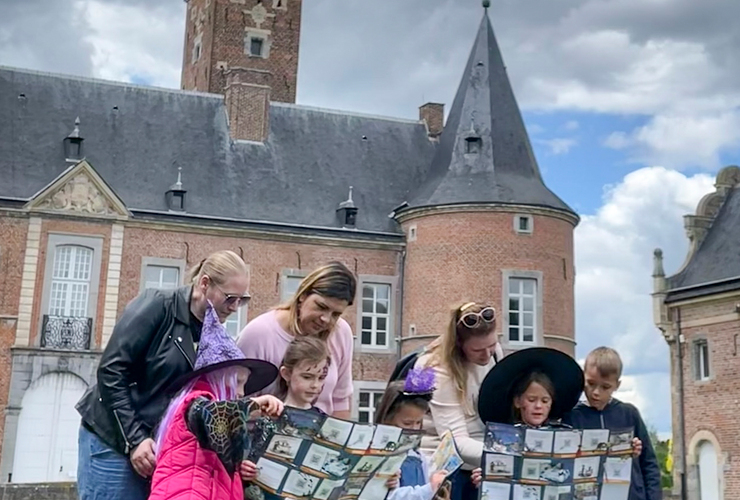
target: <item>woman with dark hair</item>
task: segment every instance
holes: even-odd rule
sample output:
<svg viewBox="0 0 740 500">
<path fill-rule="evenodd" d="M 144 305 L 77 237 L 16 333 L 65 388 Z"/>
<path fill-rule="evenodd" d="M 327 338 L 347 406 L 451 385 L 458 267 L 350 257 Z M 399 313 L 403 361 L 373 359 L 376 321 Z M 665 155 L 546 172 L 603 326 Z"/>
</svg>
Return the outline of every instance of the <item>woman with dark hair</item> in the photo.
<svg viewBox="0 0 740 500">
<path fill-rule="evenodd" d="M 272 310 L 259 316 L 250 322 L 241 333 L 237 343 L 247 357 L 268 361 L 279 366 L 292 339 L 302 336 L 318 337 L 328 343 L 332 361 L 328 368 L 324 386 L 315 403 L 316 407 L 328 414 L 340 418 L 350 418 L 350 403 L 353 390 L 352 372 L 353 337 L 351 326 L 340 317 L 347 307 L 353 304 L 356 291 L 356 277 L 343 263 L 333 262 L 317 269 L 304 278 L 292 299 Z M 277 389 L 274 384 L 266 392 L 275 394 Z"/>
<path fill-rule="evenodd" d="M 82 418 L 78 449 L 78 492 L 81 500 L 145 500 L 149 495 L 149 480 L 156 464 L 153 430 L 166 410 L 171 395 L 166 390 L 179 377 L 193 370 L 203 321 L 209 300 L 220 322 L 249 301 L 247 264 L 232 251 L 220 251 L 212 254 L 190 271 L 187 285 L 174 290 L 146 290 L 131 302 L 120 315 L 102 355 L 97 372 L 97 383 L 87 391 L 76 407 Z"/>
</svg>

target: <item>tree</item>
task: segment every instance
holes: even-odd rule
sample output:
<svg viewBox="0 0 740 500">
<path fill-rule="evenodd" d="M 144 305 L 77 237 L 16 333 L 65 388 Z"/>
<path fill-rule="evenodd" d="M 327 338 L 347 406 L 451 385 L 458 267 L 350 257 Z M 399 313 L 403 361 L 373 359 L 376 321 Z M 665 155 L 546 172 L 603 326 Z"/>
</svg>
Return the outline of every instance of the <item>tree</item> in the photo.
<svg viewBox="0 0 740 500">
<path fill-rule="evenodd" d="M 656 429 L 652 425 L 649 428 L 649 434 L 651 442 L 656 454 L 658 463 L 661 471 L 661 485 L 663 489 L 671 489 L 673 486 L 673 478 L 671 470 L 668 468 L 671 451 L 670 440 L 660 440 Z"/>
</svg>

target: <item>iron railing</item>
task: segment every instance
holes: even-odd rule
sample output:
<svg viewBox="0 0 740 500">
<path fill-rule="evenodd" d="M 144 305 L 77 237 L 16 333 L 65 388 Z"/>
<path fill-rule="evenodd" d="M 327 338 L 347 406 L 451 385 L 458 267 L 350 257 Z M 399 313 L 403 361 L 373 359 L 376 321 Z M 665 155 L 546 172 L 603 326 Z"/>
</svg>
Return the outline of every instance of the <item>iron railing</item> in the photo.
<svg viewBox="0 0 740 500">
<path fill-rule="evenodd" d="M 89 350 L 91 342 L 92 322 L 92 318 L 78 317 L 62 317 L 58 316 L 44 315 L 43 319 L 40 343 L 41 348 L 46 348 L 72 350 Z"/>
</svg>

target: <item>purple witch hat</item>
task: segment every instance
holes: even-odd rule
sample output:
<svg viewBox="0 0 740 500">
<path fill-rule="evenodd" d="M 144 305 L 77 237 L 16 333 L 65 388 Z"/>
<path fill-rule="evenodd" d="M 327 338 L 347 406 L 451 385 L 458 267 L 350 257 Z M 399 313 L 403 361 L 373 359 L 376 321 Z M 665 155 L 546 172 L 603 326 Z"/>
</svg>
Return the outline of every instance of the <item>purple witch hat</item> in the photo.
<svg viewBox="0 0 740 500">
<path fill-rule="evenodd" d="M 428 366 L 427 368 L 411 369 L 408 373 L 406 377 L 402 394 L 405 396 L 422 397 L 431 397 L 435 389 L 435 376 L 434 369 Z"/>
<path fill-rule="evenodd" d="M 214 371 L 234 366 L 241 366 L 250 369 L 250 374 L 243 393 L 247 395 L 257 392 L 267 386 L 274 381 L 278 373 L 278 368 L 271 363 L 260 360 L 246 358 L 219 320 L 218 316 L 209 302 L 205 315 L 193 371 L 181 377 L 173 384 L 177 390 L 193 379 Z"/>
</svg>

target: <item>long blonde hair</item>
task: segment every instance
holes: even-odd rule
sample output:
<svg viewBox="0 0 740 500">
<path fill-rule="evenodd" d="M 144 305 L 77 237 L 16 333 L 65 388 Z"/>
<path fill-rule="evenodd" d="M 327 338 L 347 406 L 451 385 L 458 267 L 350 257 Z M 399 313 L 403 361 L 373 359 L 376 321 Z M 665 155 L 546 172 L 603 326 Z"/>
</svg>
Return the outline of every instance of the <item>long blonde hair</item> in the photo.
<svg viewBox="0 0 740 500">
<path fill-rule="evenodd" d="M 353 273 L 343 264 L 339 262 L 332 262 L 316 269 L 303 279 L 293 297 L 287 302 L 277 307 L 277 309 L 289 311 L 289 325 L 290 333 L 296 336 L 304 335 L 300 327 L 300 302 L 314 293 L 324 297 L 346 301 L 349 306 L 353 304 L 356 291 L 357 282 Z M 336 325 L 332 323 L 329 328 L 318 335 L 321 340 L 327 340 Z"/>
<path fill-rule="evenodd" d="M 467 340 L 474 337 L 479 337 L 488 335 L 495 330 L 496 324 L 495 318 L 490 324 L 482 321 L 474 328 L 470 328 L 463 323 L 459 321 L 462 313 L 477 313 L 490 306 L 477 303 L 464 303 L 452 310 L 449 325 L 445 333 L 436 339 L 428 346 L 427 350 L 430 354 L 430 366 L 441 366 L 446 369 L 466 413 L 474 412 L 467 397 L 467 380 L 466 359 L 462 347 Z"/>
<path fill-rule="evenodd" d="M 248 270 L 247 266 L 240 256 L 232 251 L 226 250 L 222 250 L 213 253 L 189 270 L 186 277 L 186 283 L 191 284 L 196 284 L 205 274 L 218 285 L 222 285 L 231 277 L 237 275 L 248 275 Z"/>
</svg>

